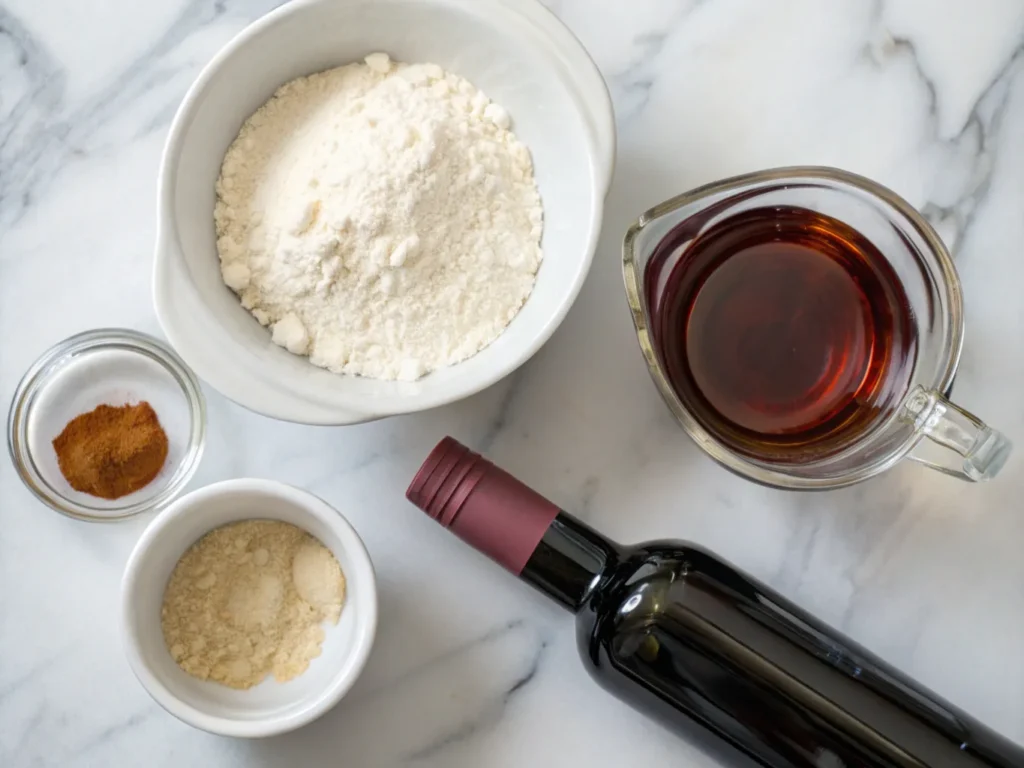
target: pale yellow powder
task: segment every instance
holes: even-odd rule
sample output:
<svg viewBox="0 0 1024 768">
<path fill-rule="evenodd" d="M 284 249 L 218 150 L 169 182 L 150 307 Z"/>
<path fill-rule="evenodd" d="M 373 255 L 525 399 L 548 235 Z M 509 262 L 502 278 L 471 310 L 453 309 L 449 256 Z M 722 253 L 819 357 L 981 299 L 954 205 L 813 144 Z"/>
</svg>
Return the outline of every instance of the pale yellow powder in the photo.
<svg viewBox="0 0 1024 768">
<path fill-rule="evenodd" d="M 254 686 L 271 673 L 281 683 L 302 674 L 320 651 L 325 635 L 322 622 L 338 623 L 345 595 L 345 580 L 335 556 L 311 535 L 291 524 L 268 520 L 249 520 L 216 528 L 191 546 L 175 566 L 165 591 L 162 609 L 162 627 L 166 645 L 178 665 L 192 676 L 242 690 Z"/>
</svg>

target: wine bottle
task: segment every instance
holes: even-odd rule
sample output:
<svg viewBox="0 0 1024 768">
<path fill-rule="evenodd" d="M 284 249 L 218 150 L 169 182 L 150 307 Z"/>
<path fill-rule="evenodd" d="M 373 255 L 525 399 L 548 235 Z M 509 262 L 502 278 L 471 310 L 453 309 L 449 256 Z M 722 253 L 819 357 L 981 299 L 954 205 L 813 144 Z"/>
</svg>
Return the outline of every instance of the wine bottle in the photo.
<svg viewBox="0 0 1024 768">
<path fill-rule="evenodd" d="M 605 689 L 685 735 L 712 743 L 729 764 L 795 768 L 1022 768 L 1024 751 L 748 575 L 692 543 L 662 540 L 628 547 L 613 543 L 499 468 L 448 437 L 433 450 L 410 485 L 406 497 L 442 525 L 575 614 L 579 651 L 590 673 Z"/>
</svg>

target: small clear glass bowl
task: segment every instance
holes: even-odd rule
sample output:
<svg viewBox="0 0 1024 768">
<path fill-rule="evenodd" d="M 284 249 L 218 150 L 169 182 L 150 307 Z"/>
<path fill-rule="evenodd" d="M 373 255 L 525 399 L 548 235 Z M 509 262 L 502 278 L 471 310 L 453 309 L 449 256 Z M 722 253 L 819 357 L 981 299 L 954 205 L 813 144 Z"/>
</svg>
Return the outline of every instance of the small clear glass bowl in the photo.
<svg viewBox="0 0 1024 768">
<path fill-rule="evenodd" d="M 177 497 L 197 469 L 204 449 L 206 418 L 205 401 L 195 375 L 169 347 L 148 335 L 125 329 L 97 329 L 73 336 L 53 346 L 28 369 L 16 389 L 8 417 L 8 447 L 19 476 L 33 494 L 56 511 L 77 519 L 98 522 L 124 519 L 145 511 L 159 510 Z M 168 456 L 158 476 L 143 488 L 119 499 L 107 500 L 74 490 L 61 474 L 52 442 L 71 419 L 102 404 L 119 405 L 149 401 L 168 437 Z"/>
</svg>

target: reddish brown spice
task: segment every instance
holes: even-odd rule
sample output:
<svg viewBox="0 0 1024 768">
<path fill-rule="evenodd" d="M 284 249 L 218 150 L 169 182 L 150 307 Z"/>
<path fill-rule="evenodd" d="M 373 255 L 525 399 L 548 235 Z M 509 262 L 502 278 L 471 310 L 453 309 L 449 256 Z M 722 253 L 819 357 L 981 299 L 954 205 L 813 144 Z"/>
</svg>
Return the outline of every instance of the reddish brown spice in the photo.
<svg viewBox="0 0 1024 768">
<path fill-rule="evenodd" d="M 147 401 L 132 405 L 116 406 L 102 405 L 71 420 L 53 441 L 61 473 L 75 490 L 106 499 L 117 499 L 141 489 L 153 480 L 162 468 L 168 454 L 168 440 L 155 412 Z"/>
</svg>

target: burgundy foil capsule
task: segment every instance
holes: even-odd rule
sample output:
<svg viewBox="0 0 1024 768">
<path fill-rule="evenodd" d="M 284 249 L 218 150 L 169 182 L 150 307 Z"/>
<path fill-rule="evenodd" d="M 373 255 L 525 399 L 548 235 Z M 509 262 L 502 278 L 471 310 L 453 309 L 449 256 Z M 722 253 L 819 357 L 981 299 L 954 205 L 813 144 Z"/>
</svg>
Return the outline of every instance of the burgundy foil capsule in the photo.
<svg viewBox="0 0 1024 768">
<path fill-rule="evenodd" d="M 418 471 L 405 494 L 409 500 L 450 531 L 515 574 L 519 575 L 560 509 L 515 478 L 450 437 L 446 437 L 436 446 Z"/>
</svg>

